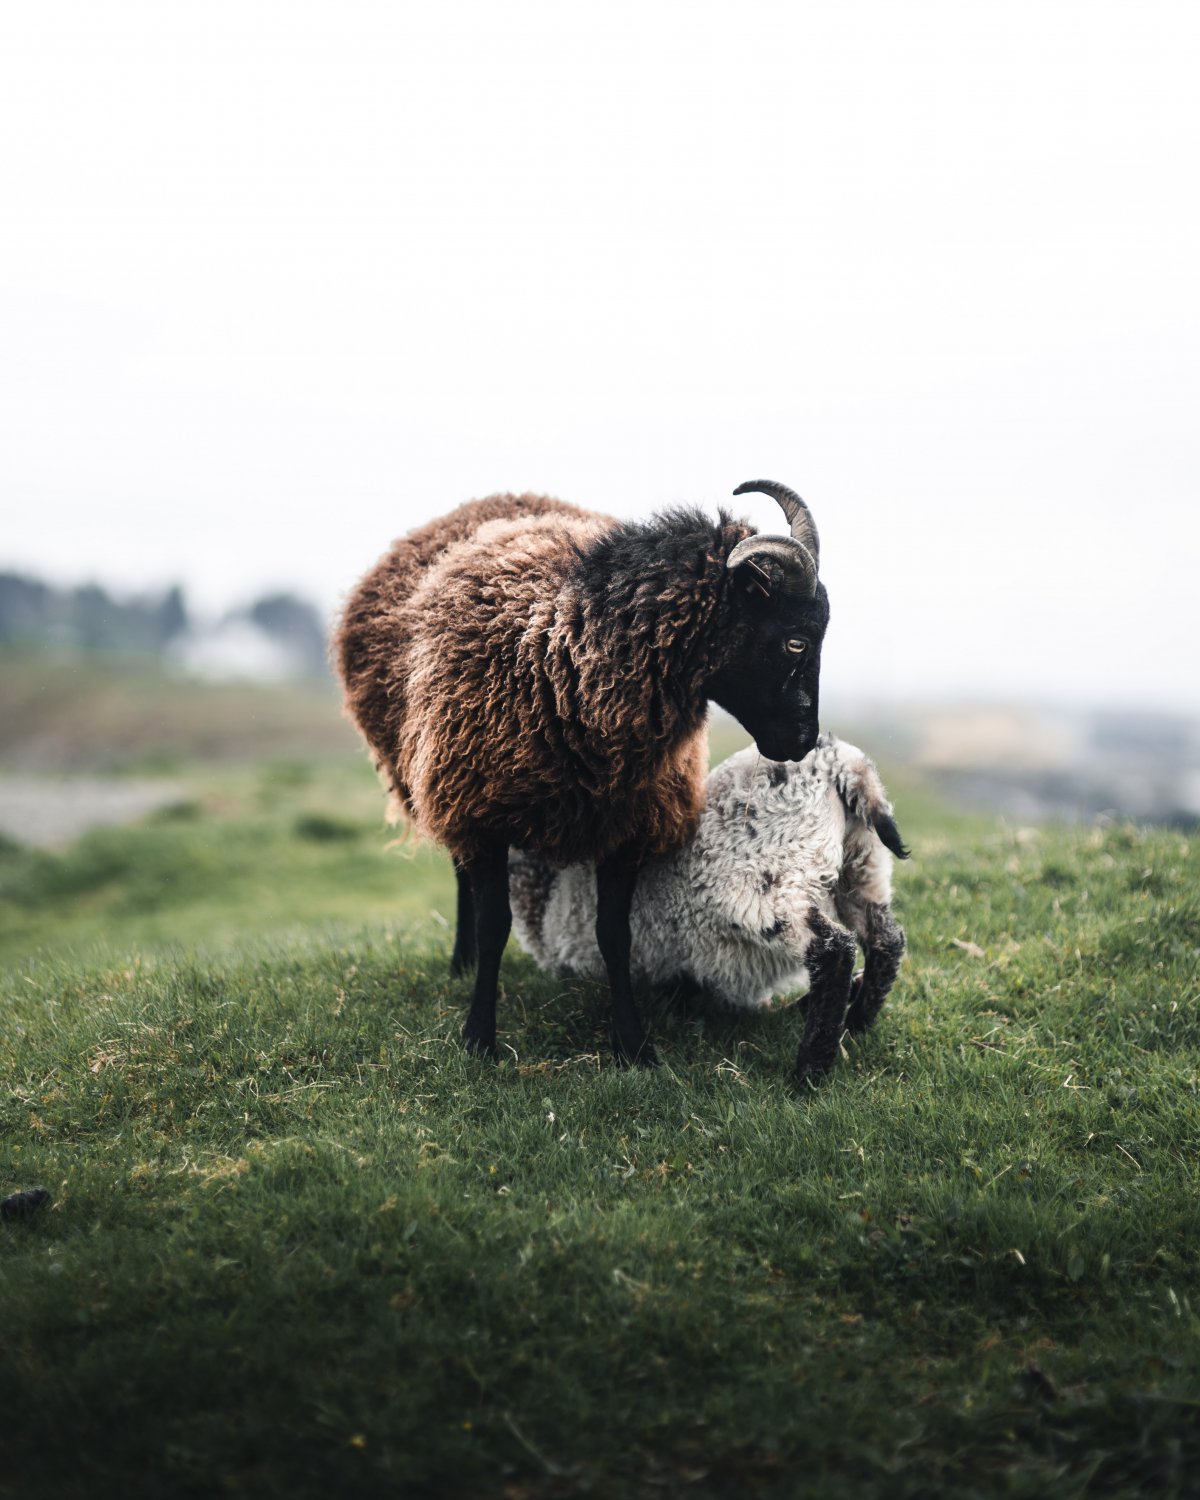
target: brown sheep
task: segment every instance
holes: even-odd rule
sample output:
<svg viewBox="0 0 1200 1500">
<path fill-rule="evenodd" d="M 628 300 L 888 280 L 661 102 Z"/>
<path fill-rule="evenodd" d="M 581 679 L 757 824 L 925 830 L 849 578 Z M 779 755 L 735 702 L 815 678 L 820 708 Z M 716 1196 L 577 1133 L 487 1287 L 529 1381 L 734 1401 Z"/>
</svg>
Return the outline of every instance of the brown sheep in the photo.
<svg viewBox="0 0 1200 1500">
<path fill-rule="evenodd" d="M 647 1065 L 657 1061 L 635 1006 L 629 974 L 629 912 L 639 867 L 645 858 L 680 848 L 695 831 L 705 794 L 707 703 L 715 700 L 736 716 L 771 760 L 800 759 L 816 743 L 820 651 L 828 619 L 828 599 L 817 577 L 820 543 L 804 502 L 784 486 L 757 480 L 734 491 L 760 490 L 777 498 L 791 522 L 791 536 L 761 537 L 723 512 L 715 524 L 696 509 L 674 509 L 644 524 L 616 522 L 547 497 L 502 495 L 469 503 L 399 540 L 351 595 L 334 643 L 348 708 L 374 752 L 381 775 L 416 829 L 444 844 L 454 857 L 460 892 L 453 972 L 478 964 L 472 1003 L 463 1034 L 468 1050 L 495 1055 L 496 990 L 501 954 L 509 932 L 508 849 L 526 849 L 560 865 L 587 859 L 597 868 L 597 933 L 613 992 L 613 1046 L 619 1059 Z"/>
</svg>

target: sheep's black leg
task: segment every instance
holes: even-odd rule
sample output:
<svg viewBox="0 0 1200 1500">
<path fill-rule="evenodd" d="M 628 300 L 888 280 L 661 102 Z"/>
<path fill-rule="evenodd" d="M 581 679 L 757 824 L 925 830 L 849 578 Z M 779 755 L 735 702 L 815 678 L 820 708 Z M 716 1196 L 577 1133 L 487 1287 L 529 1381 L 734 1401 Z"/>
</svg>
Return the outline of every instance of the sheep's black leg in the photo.
<svg viewBox="0 0 1200 1500">
<path fill-rule="evenodd" d="M 866 956 L 864 972 L 853 980 L 851 992 L 851 1002 L 846 1017 L 846 1028 L 853 1033 L 861 1033 L 874 1021 L 895 980 L 906 943 L 904 931 L 895 921 L 889 908 L 883 905 L 873 904 L 866 907 L 863 940 Z"/>
<path fill-rule="evenodd" d="M 453 978 L 465 975 L 476 967 L 476 946 L 475 913 L 470 880 L 466 866 L 455 857 L 454 864 L 457 886 L 457 903 L 455 941 L 450 964 L 450 972 Z"/>
<path fill-rule="evenodd" d="M 496 1007 L 498 979 L 501 959 L 511 926 L 508 879 L 508 852 L 506 844 L 494 844 L 465 864 L 474 909 L 477 967 L 472 1002 L 462 1033 L 467 1052 L 496 1057 Z"/>
<path fill-rule="evenodd" d="M 630 969 L 631 940 L 630 916 L 638 872 L 638 860 L 631 851 L 621 851 L 597 865 L 597 939 L 610 981 L 612 1013 L 612 1044 L 617 1061 L 646 1067 L 658 1065 L 657 1055 L 647 1037 L 634 999 Z"/>
<path fill-rule="evenodd" d="M 806 959 L 811 985 L 807 1000 L 806 1023 L 793 1074 L 795 1083 L 815 1082 L 831 1069 L 836 1059 L 845 1018 L 857 944 L 851 933 L 834 925 L 818 913 L 813 913 L 809 921 L 813 935 Z"/>
</svg>

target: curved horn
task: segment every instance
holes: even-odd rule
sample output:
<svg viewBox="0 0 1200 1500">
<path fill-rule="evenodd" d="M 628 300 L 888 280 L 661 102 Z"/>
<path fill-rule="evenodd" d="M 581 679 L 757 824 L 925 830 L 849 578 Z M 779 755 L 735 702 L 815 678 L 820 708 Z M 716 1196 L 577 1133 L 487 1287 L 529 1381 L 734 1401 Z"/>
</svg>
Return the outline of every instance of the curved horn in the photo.
<svg viewBox="0 0 1200 1500">
<path fill-rule="evenodd" d="M 771 557 L 782 563 L 787 573 L 794 576 L 798 572 L 800 576 L 802 596 L 813 596 L 817 585 L 817 561 L 805 544 L 793 537 L 752 535 L 739 541 L 729 554 L 726 566 L 732 570 L 756 558 Z"/>
<path fill-rule="evenodd" d="M 783 484 L 767 480 L 754 480 L 742 483 L 733 492 L 734 496 L 749 493 L 762 493 L 776 500 L 783 510 L 788 520 L 791 536 L 809 551 L 815 566 L 819 567 L 819 536 L 809 508 L 800 496 Z"/>
</svg>

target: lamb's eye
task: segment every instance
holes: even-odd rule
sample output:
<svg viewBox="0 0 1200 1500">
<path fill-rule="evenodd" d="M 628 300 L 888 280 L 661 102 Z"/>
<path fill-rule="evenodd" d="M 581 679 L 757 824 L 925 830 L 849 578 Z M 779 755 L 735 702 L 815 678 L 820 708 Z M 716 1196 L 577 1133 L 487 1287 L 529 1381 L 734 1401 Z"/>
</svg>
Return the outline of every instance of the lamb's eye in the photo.
<svg viewBox="0 0 1200 1500">
<path fill-rule="evenodd" d="M 785 641 L 785 648 L 788 653 L 799 656 L 803 654 L 807 649 L 807 644 L 804 640 L 797 638 L 790 638 Z"/>
</svg>

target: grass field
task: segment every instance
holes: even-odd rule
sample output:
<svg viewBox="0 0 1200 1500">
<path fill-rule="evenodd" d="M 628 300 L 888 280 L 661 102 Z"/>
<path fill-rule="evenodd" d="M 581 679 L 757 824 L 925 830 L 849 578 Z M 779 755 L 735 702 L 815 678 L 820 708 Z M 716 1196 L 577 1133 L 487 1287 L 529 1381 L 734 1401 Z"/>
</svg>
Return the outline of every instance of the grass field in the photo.
<svg viewBox="0 0 1200 1500">
<path fill-rule="evenodd" d="M 1184 1495 L 1200 1493 L 1200 1015 L 1200 863 L 1194 838 L 1128 827 L 1021 830 L 946 812 L 897 779 L 898 820 L 915 853 L 896 881 L 910 955 L 874 1033 L 853 1045 L 821 1091 L 796 1096 L 785 1083 L 802 1019 L 797 1005 L 750 1019 L 654 1011 L 663 1068 L 652 1074 L 617 1070 L 606 1052 L 602 988 L 544 977 L 511 948 L 503 977 L 500 1068 L 464 1057 L 457 1044 L 466 986 L 447 978 L 452 879 L 440 854 L 387 847 L 378 791 L 360 759 L 174 765 L 192 793 L 142 826 L 94 833 L 62 853 L 0 849 L 0 1190 L 46 1185 L 54 1201 L 29 1221 L 0 1223 L 0 1492 L 23 1496 L 404 1494 L 555 1495 Z"/>
</svg>

